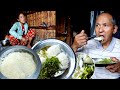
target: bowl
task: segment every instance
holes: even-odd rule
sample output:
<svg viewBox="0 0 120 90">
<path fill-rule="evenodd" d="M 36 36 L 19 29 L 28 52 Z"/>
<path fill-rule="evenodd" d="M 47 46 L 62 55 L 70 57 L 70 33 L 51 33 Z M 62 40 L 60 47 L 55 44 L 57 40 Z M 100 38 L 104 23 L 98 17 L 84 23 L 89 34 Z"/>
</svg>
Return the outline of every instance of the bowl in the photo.
<svg viewBox="0 0 120 90">
<path fill-rule="evenodd" d="M 41 41 L 40 41 L 35 44 L 32 48 L 36 53 L 42 49 L 43 48 L 47 46 L 58 45 L 58 43 L 66 54 L 67 52 L 67 54 L 69 58 L 69 66 L 65 71 L 64 73 L 59 76 L 56 77 L 56 79 L 70 79 L 75 69 L 76 65 L 76 57 L 74 52 L 70 46 L 64 42 L 60 40 L 56 39 L 46 39 Z"/>
<path fill-rule="evenodd" d="M 93 73 L 94 75 L 95 68 L 95 64 L 94 59 L 93 59 L 88 55 L 84 53 L 80 52 L 77 52 L 76 55 L 77 59 L 77 63 L 75 71 L 73 75 L 72 74 L 72 79 L 92 79 Z"/>
<path fill-rule="evenodd" d="M 41 67 L 41 62 L 39 57 L 32 49 L 28 48 L 25 46 L 19 46 L 15 45 L 17 46 L 11 46 L 6 48 L 0 52 L 0 62 L 2 62 L 6 56 L 13 52 L 26 52 L 33 56 L 33 57 L 35 64 L 36 68 L 33 74 L 28 77 L 24 78 L 27 79 L 37 79 L 39 75 Z M 0 79 L 7 79 L 9 78 L 5 77 L 0 71 Z M 14 79 L 14 78 L 13 77 L 13 79 Z"/>
</svg>

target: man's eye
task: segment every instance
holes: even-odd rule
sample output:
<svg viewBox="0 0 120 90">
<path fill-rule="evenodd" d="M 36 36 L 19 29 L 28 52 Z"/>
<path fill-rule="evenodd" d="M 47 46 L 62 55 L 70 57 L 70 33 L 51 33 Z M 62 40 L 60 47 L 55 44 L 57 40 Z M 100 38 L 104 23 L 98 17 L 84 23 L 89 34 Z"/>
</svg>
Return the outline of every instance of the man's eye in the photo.
<svg viewBox="0 0 120 90">
<path fill-rule="evenodd" d="M 99 25 L 96 24 L 95 26 L 97 27 Z"/>
<path fill-rule="evenodd" d="M 109 26 L 105 24 L 104 26 L 107 27 L 105 26 Z"/>
</svg>

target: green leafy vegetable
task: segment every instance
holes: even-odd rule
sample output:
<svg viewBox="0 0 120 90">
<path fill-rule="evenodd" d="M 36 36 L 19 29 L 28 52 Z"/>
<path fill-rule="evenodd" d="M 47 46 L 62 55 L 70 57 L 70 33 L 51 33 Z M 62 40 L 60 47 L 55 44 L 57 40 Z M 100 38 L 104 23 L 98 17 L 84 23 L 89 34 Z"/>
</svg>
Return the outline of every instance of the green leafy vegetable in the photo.
<svg viewBox="0 0 120 90">
<path fill-rule="evenodd" d="M 90 79 L 93 74 L 94 70 L 94 64 L 88 65 L 89 64 L 84 64 L 83 68 L 82 69 L 78 66 L 77 66 L 75 71 L 73 75 L 72 76 L 73 79 Z"/>
<path fill-rule="evenodd" d="M 45 51 L 51 46 L 46 46 L 41 49 L 41 50 Z"/>
<path fill-rule="evenodd" d="M 46 52 L 47 50 L 50 46 L 47 46 L 43 47 L 40 51 L 36 52 L 39 54 L 37 55 L 40 55 L 45 58 L 47 58 Z M 41 53 L 40 54 L 40 52 L 41 52 Z"/>
<path fill-rule="evenodd" d="M 109 58 L 105 58 L 100 61 L 96 63 L 98 64 L 106 64 L 115 63 L 112 61 L 113 60 Z"/>
<path fill-rule="evenodd" d="M 84 63 L 92 64 L 93 62 L 94 61 L 90 58 L 91 57 L 87 55 L 84 59 Z"/>
<path fill-rule="evenodd" d="M 40 74 L 39 79 L 49 79 L 54 78 L 55 73 L 59 71 L 60 67 L 59 68 L 60 61 L 57 59 L 59 58 L 53 57 L 49 58 L 48 57 L 44 63 L 43 63 Z"/>
<path fill-rule="evenodd" d="M 82 73 L 79 77 L 81 79 L 90 79 L 94 71 L 94 65 L 89 65 L 85 64 L 84 67 L 84 69 Z"/>
</svg>

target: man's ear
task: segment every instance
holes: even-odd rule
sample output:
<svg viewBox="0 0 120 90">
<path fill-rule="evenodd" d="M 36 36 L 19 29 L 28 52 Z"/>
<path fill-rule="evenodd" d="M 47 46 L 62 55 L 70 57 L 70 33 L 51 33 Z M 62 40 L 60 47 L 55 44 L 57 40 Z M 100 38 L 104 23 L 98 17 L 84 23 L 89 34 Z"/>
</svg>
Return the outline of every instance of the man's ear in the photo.
<svg viewBox="0 0 120 90">
<path fill-rule="evenodd" d="M 118 26 L 116 25 L 114 25 L 114 29 L 113 34 L 115 34 L 117 32 L 118 28 Z"/>
</svg>

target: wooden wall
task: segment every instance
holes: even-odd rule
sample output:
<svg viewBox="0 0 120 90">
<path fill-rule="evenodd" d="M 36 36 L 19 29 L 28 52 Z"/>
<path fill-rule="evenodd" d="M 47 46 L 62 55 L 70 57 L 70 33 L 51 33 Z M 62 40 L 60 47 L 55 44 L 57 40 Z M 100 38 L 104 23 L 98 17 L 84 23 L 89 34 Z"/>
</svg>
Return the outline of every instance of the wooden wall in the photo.
<svg viewBox="0 0 120 90">
<path fill-rule="evenodd" d="M 27 20 L 29 27 L 30 28 L 34 28 L 36 31 L 36 36 L 33 42 L 33 44 L 34 44 L 40 40 L 46 39 L 49 38 L 55 38 L 63 41 L 70 45 L 71 43 L 71 39 L 73 39 L 69 37 L 71 37 L 71 32 L 70 28 L 67 28 L 71 25 L 69 24 L 67 24 L 71 22 L 70 21 L 69 19 L 69 22 L 68 22 L 68 18 L 64 15 L 59 14 L 58 15 L 56 11 L 28 11 L 26 12 L 27 14 Z M 47 27 L 42 26 L 42 24 L 44 21 L 47 25 Z"/>
</svg>

